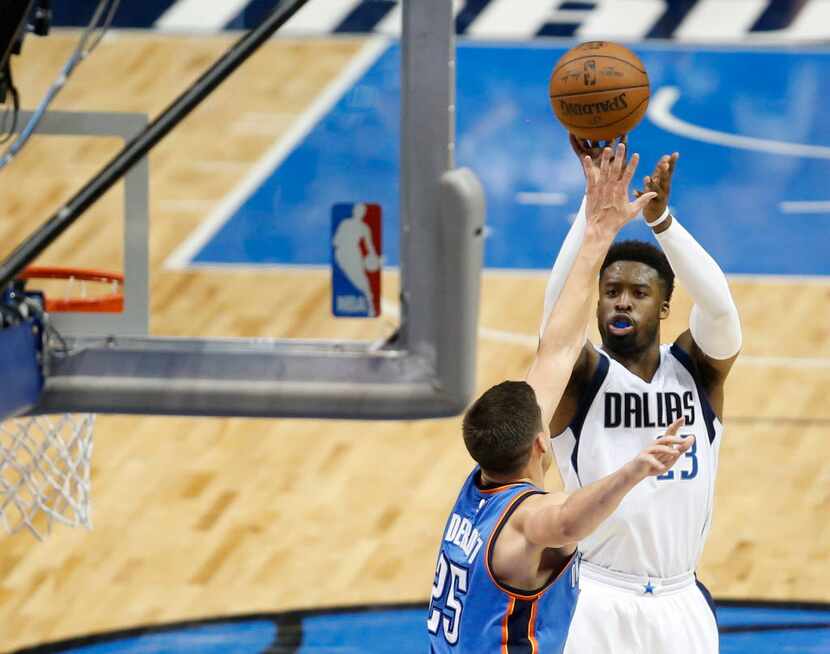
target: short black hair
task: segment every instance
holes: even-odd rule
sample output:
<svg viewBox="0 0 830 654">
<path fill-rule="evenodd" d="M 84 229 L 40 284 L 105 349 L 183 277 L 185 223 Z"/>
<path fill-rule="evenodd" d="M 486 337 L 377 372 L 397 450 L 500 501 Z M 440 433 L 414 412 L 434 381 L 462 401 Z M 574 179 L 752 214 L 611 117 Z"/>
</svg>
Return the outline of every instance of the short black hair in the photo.
<svg viewBox="0 0 830 654">
<path fill-rule="evenodd" d="M 471 456 L 485 472 L 507 475 L 519 472 L 528 461 L 535 435 L 543 430 L 541 413 L 534 391 L 530 385 L 523 381 L 506 381 L 492 387 L 474 402 L 464 416 L 462 428 L 465 444 Z"/>
<path fill-rule="evenodd" d="M 664 286 L 665 301 L 670 302 L 674 287 L 675 275 L 668 260 L 663 252 L 651 243 L 637 240 L 624 240 L 612 244 L 601 267 L 600 277 L 611 264 L 620 261 L 632 261 L 642 263 L 654 269 L 657 273 Z"/>
</svg>

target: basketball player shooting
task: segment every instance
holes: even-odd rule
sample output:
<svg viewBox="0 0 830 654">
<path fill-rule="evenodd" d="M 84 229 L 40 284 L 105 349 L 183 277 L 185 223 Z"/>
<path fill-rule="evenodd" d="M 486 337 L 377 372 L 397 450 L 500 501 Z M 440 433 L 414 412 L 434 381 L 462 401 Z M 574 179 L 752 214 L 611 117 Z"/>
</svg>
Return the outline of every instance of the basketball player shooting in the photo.
<svg viewBox="0 0 830 654">
<path fill-rule="evenodd" d="M 718 630 L 711 598 L 694 574 L 711 522 L 718 455 L 723 427 L 724 383 L 740 349 L 742 338 L 738 313 L 725 277 L 714 260 L 668 210 L 672 178 L 678 161 L 678 153 L 660 158 L 652 174 L 644 178 L 644 193 L 654 193 L 642 212 L 663 251 L 646 242 L 624 241 L 612 245 L 600 268 L 597 316 L 602 348 L 585 341 L 550 425 L 555 456 L 567 490 L 572 493 L 607 475 L 652 441 L 680 416 L 686 419 L 681 433 L 695 436 L 695 443 L 671 470 L 636 486 L 607 520 L 578 544 L 582 557 L 580 580 L 581 592 L 565 650 L 567 654 L 594 652 L 621 654 L 711 654 L 718 651 Z M 587 233 L 585 201 L 556 259 L 548 282 L 542 326 L 543 332 Z M 660 345 L 660 322 L 668 317 L 675 276 L 683 283 L 694 301 L 688 329 L 670 345 Z M 580 159 L 594 154 L 594 168 L 601 166 L 588 143 L 570 139 Z"/>
<path fill-rule="evenodd" d="M 432 653 L 479 654 L 486 652 L 517 651 L 562 653 L 577 596 L 575 543 L 587 537 L 617 507 L 624 496 L 649 476 L 666 474 L 678 459 L 694 448 L 694 439 L 676 435 L 684 420 L 679 416 L 660 439 L 652 439 L 609 474 L 569 494 L 544 492 L 544 477 L 553 460 L 547 427 L 570 378 L 571 370 L 583 347 L 591 307 L 592 288 L 602 262 L 618 230 L 657 196 L 650 190 L 630 204 L 627 191 L 638 161 L 636 154 L 625 167 L 625 145 L 619 145 L 612 164 L 610 148 L 605 150 L 597 167 L 586 157 L 584 162 L 587 184 L 584 232 L 554 310 L 541 337 L 539 349 L 524 382 L 504 382 L 489 389 L 468 410 L 463 421 L 464 444 L 477 464 L 462 488 L 443 532 L 427 621 Z"/>
</svg>

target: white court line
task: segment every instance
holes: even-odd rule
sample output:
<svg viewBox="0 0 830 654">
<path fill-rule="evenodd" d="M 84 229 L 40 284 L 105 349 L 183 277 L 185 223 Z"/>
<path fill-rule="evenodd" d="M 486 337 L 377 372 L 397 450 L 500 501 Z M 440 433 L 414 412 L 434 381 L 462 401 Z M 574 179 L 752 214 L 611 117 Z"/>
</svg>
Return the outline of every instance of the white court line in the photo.
<svg viewBox="0 0 830 654">
<path fill-rule="evenodd" d="M 402 4 L 398 3 L 375 27 L 374 32 L 392 37 L 399 38 L 402 31 Z M 458 12 L 462 9 L 466 0 L 453 0 L 453 19 L 457 16 Z"/>
<path fill-rule="evenodd" d="M 601 39 L 638 40 L 644 38 L 665 11 L 667 6 L 665 0 L 602 0 L 577 30 L 576 35 L 582 40 Z"/>
<path fill-rule="evenodd" d="M 312 0 L 302 8 L 280 29 L 280 34 L 326 34 L 332 32 L 358 4 L 360 0 Z"/>
<path fill-rule="evenodd" d="M 220 30 L 230 21 L 248 4 L 249 0 L 223 0 L 219 2 L 207 2 L 203 0 L 179 0 L 158 18 L 153 26 L 163 31 L 185 31 L 214 32 Z"/>
<path fill-rule="evenodd" d="M 830 147 L 782 142 L 728 133 L 694 125 L 672 115 L 671 111 L 680 95 L 679 88 L 667 86 L 656 91 L 652 97 L 648 112 L 648 116 L 654 124 L 669 132 L 695 140 L 725 146 L 780 155 L 822 159 L 830 159 Z"/>
<path fill-rule="evenodd" d="M 552 3 L 548 2 L 534 2 L 510 0 L 492 0 L 477 17 L 467 29 L 467 35 L 499 39 L 525 39 L 532 38 L 547 21 L 553 12 Z"/>
<path fill-rule="evenodd" d="M 779 367 L 801 369 L 830 369 L 830 358 L 822 357 L 785 357 L 740 355 L 737 360 L 737 364 L 761 367 Z M 522 346 L 532 350 L 536 350 L 538 343 L 538 336 L 524 333 L 501 330 L 480 326 L 478 332 L 480 337 L 486 340 Z M 394 318 L 400 318 L 398 305 L 382 299 L 382 312 Z"/>
<path fill-rule="evenodd" d="M 768 0 L 700 0 L 692 9 L 672 36 L 677 40 L 702 42 L 707 41 L 723 41 L 732 42 L 740 40 L 749 30 L 768 5 Z"/>
<path fill-rule="evenodd" d="M 587 19 L 593 9 L 554 9 L 553 13 L 549 18 L 547 22 L 557 24 L 578 24 Z"/>
<path fill-rule="evenodd" d="M 785 357 L 763 356 L 740 355 L 735 363 L 763 367 L 807 368 L 818 369 L 826 369 L 830 368 L 830 358 L 822 357 Z"/>
<path fill-rule="evenodd" d="M 830 0 L 808 0 L 795 17 L 791 24 L 786 29 L 765 32 L 749 33 L 744 36 L 746 40 L 763 42 L 797 44 L 803 42 L 823 42 L 830 38 Z"/>
<path fill-rule="evenodd" d="M 794 214 L 817 213 L 830 213 L 830 201 L 784 201 L 779 203 L 779 208 L 782 213 Z"/>
<path fill-rule="evenodd" d="M 378 58 L 386 50 L 389 40 L 383 37 L 372 37 L 352 59 L 344 71 L 324 89 L 307 110 L 303 112 L 282 139 L 277 142 L 252 166 L 249 174 L 224 199 L 216 209 L 165 261 L 166 269 L 185 269 L 198 252 L 291 152 L 356 81 Z"/>
<path fill-rule="evenodd" d="M 185 268 L 207 271 L 230 271 L 247 272 L 268 271 L 272 272 L 285 271 L 291 272 L 306 270 L 310 271 L 331 270 L 330 264 L 268 263 L 259 264 L 248 262 L 189 262 Z M 813 285 L 826 286 L 830 285 L 830 276 L 824 275 L 786 275 L 730 273 L 726 275 L 728 280 L 745 283 L 766 283 L 778 285 Z M 541 279 L 547 279 L 550 273 L 550 269 L 506 268 L 494 268 L 482 269 L 482 275 L 489 277 L 527 277 Z M 384 265 L 383 272 L 399 273 L 399 266 Z"/>
<path fill-rule="evenodd" d="M 517 192 L 515 199 L 518 204 L 527 205 L 560 206 L 566 204 L 567 200 L 567 194 L 559 192 Z"/>
<path fill-rule="evenodd" d="M 402 5 L 398 4 L 376 25 L 374 31 L 391 37 L 400 37 L 402 30 Z"/>
</svg>

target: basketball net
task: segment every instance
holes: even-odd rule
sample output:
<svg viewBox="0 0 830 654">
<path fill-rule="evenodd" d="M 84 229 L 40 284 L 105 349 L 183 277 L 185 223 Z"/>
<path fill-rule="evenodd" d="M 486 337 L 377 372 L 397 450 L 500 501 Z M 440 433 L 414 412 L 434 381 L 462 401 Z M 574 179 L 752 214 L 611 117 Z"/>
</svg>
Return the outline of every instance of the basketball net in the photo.
<svg viewBox="0 0 830 654">
<path fill-rule="evenodd" d="M 75 527 L 92 528 L 90 512 L 90 474 L 93 439 L 94 414 L 63 414 L 11 419 L 0 423 L 0 522 L 10 535 L 27 528 L 38 540 L 42 540 L 50 533 L 54 523 Z"/>
<path fill-rule="evenodd" d="M 90 496 L 91 459 L 93 450 L 94 414 L 41 415 L 9 419 L 0 423 L 0 524 L 10 535 L 25 529 L 42 541 L 51 531 L 54 523 L 91 529 Z M 40 293 L 45 311 L 43 324 L 48 325 L 48 312 L 82 312 L 103 313 L 123 311 L 123 275 L 98 270 L 51 267 L 30 267 L 20 274 L 18 280 L 59 280 L 68 283 L 63 297 L 54 298 Z M 99 293 L 87 294 L 87 285 L 98 286 Z"/>
</svg>

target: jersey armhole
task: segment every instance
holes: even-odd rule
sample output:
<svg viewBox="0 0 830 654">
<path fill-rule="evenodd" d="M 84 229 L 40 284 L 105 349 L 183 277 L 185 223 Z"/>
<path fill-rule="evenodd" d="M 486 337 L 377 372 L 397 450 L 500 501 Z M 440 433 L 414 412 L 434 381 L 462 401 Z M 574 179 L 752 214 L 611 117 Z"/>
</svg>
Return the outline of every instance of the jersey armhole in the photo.
<svg viewBox="0 0 830 654">
<path fill-rule="evenodd" d="M 708 396 L 702 384 L 693 361 L 688 353 L 675 343 L 670 348 L 671 353 L 681 364 L 685 368 L 692 378 L 695 384 L 698 395 L 700 399 L 704 416 L 708 437 L 710 444 L 715 440 L 716 436 L 715 421 L 717 417 L 711 404 Z"/>
<path fill-rule="evenodd" d="M 570 567 L 577 555 L 576 550 L 563 565 L 561 570 L 552 572 L 550 577 L 540 588 L 529 591 L 515 588 L 498 581 L 492 567 L 492 559 L 497 538 L 511 516 L 523 501 L 534 495 L 544 495 L 548 493 L 540 490 L 529 490 L 515 496 L 504 510 L 498 520 L 488 541 L 485 553 L 484 565 L 488 575 L 495 586 L 504 593 L 511 597 L 525 600 L 538 598 L 554 584 Z"/>
<path fill-rule="evenodd" d="M 579 480 L 578 461 L 578 454 L 581 432 L 587 415 L 609 372 L 610 364 L 608 357 L 597 349 L 598 357 L 597 367 L 580 398 L 577 411 L 569 426 L 575 440 L 574 446 L 571 455 L 571 464 Z"/>
</svg>

